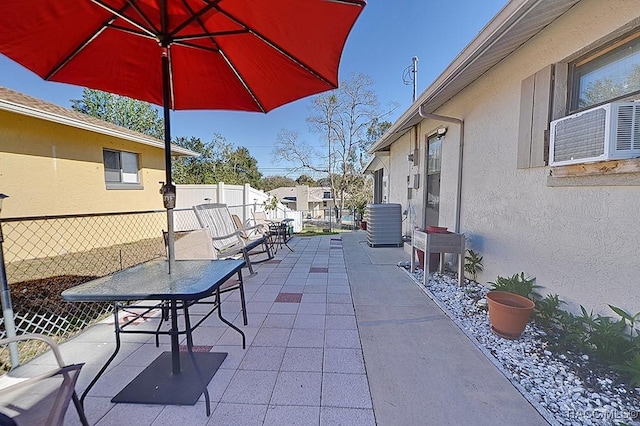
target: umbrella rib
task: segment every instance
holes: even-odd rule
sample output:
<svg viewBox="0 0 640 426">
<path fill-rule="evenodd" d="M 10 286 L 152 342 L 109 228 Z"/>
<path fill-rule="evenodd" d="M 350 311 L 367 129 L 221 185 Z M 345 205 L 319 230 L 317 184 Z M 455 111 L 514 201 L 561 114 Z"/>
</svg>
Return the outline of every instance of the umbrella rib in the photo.
<svg viewBox="0 0 640 426">
<path fill-rule="evenodd" d="M 212 39 L 216 37 L 223 36 L 235 35 L 248 33 L 248 30 L 232 30 L 228 31 L 224 31 L 215 33 L 209 33 L 195 34 L 186 36 L 182 36 L 173 38 L 174 41 L 186 41 L 191 40 L 211 38 Z M 218 44 L 212 40 L 214 44 Z"/>
<path fill-rule="evenodd" d="M 128 0 L 128 5 L 124 7 L 119 11 L 111 7 L 100 0 L 89 0 L 98 6 L 103 8 L 114 15 L 105 25 L 107 26 L 109 22 L 113 22 L 117 18 L 119 18 L 138 28 L 152 37 L 157 39 L 159 31 L 148 19 L 136 5 L 130 0 Z M 142 24 L 125 15 L 124 12 L 131 7 L 138 12 L 143 20 L 148 24 L 151 29 L 147 28 Z"/>
<path fill-rule="evenodd" d="M 51 71 L 43 77 L 46 80 L 50 80 L 54 76 L 71 61 L 108 27 L 120 29 L 120 28 L 110 25 L 119 17 L 123 19 L 139 28 L 144 32 L 149 34 L 152 38 L 156 38 L 154 34 L 150 32 L 141 25 L 125 17 L 124 13 L 132 4 L 125 5 L 120 11 L 118 11 L 102 3 L 98 0 L 89 0 L 108 11 L 114 15 L 107 20 L 92 34 L 82 43 L 80 44 L 61 61 L 52 67 Z M 129 30 L 130 33 L 141 35 L 131 30 Z"/>
<path fill-rule="evenodd" d="M 243 27 L 247 28 L 248 33 L 252 34 L 260 40 L 274 49 L 294 63 L 331 87 L 336 87 L 336 85 L 309 66 L 273 42 L 265 36 L 250 28 L 245 25 L 237 18 L 226 11 L 218 8 L 219 11 Z"/>
<path fill-rule="evenodd" d="M 218 9 L 217 4 L 222 0 L 211 1 L 207 6 L 200 9 L 197 13 L 192 9 L 188 3 L 183 0 L 182 2 L 184 6 L 188 9 L 191 14 L 191 16 L 181 24 L 172 31 L 170 35 L 172 38 L 183 29 L 192 23 L 192 22 L 197 21 L 202 28 L 206 30 L 206 29 L 200 20 L 201 16 L 213 9 Z"/>
<path fill-rule="evenodd" d="M 222 49 L 218 49 L 220 54 L 227 63 L 229 67 L 233 72 L 244 87 L 247 92 L 252 98 L 262 113 L 267 113 L 264 107 L 255 94 L 251 89 L 239 72 L 227 56 Z"/>
</svg>

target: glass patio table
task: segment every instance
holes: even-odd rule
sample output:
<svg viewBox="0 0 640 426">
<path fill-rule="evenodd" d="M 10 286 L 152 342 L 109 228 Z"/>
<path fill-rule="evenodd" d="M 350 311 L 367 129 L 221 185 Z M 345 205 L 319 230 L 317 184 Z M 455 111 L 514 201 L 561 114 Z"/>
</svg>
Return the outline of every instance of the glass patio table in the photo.
<svg viewBox="0 0 640 426">
<path fill-rule="evenodd" d="M 82 394 L 81 402 L 116 356 L 120 348 L 120 333 L 148 334 L 159 335 L 170 335 L 171 351 L 162 353 L 111 400 L 115 402 L 172 405 L 195 405 L 201 394 L 205 395 L 207 415 L 211 414 L 207 385 L 226 357 L 227 353 L 205 352 L 193 352 L 192 332 L 217 309 L 219 319 L 242 335 L 243 347 L 246 347 L 245 334 L 222 316 L 220 293 L 220 286 L 236 274 L 242 283 L 241 269 L 245 261 L 233 259 L 177 261 L 173 272 L 168 275 L 168 262 L 164 259 L 157 259 L 65 290 L 61 295 L 65 300 L 76 302 L 112 302 L 114 307 L 114 320 L 116 347 L 113 353 Z M 169 330 L 160 330 L 161 323 L 156 331 L 127 329 L 136 319 L 157 308 L 162 308 L 162 319 L 171 321 Z M 191 324 L 189 309 L 193 304 L 204 304 L 210 307 L 195 324 Z M 131 319 L 126 319 L 120 325 L 119 314 L 120 310 L 143 310 Z M 179 335 L 186 335 L 187 352 L 180 352 Z M 126 305 L 135 301 L 156 301 L 150 305 Z M 179 309 L 184 312 L 183 324 L 179 324 L 178 317 Z M 214 295 L 213 301 L 201 300 Z"/>
</svg>

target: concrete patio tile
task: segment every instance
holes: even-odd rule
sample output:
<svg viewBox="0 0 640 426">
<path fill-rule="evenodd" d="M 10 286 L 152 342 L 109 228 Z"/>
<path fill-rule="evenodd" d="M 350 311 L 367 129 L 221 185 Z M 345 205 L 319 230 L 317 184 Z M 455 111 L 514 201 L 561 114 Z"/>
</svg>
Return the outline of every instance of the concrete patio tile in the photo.
<svg viewBox="0 0 640 426">
<path fill-rule="evenodd" d="M 189 424 L 206 424 L 209 419 L 206 414 L 205 403 L 199 402 L 192 406 L 164 406 L 164 408 L 151 425 L 152 426 L 170 426 L 184 423 L 185 419 L 189 419 Z M 217 404 L 212 402 L 211 405 L 211 412 L 213 413 Z"/>
<path fill-rule="evenodd" d="M 84 401 L 85 414 L 90 425 L 94 425 L 110 410 L 116 405 L 111 402 L 111 397 L 96 397 L 88 396 Z M 64 418 L 64 426 L 82 426 L 73 403 L 70 403 Z"/>
<path fill-rule="evenodd" d="M 211 351 L 212 352 L 220 352 L 227 353 L 227 356 L 220 367 L 222 369 L 237 369 L 245 355 L 247 350 L 242 348 L 241 346 L 233 346 L 215 345 Z"/>
<path fill-rule="evenodd" d="M 350 287 L 347 285 L 333 285 L 330 283 L 327 287 L 327 293 L 349 294 L 351 293 Z"/>
<path fill-rule="evenodd" d="M 287 347 L 280 370 L 281 371 L 294 371 L 317 372 L 322 372 L 323 366 L 323 348 L 307 348 Z"/>
<path fill-rule="evenodd" d="M 318 314 L 322 315 L 326 314 L 326 303 L 300 303 L 298 310 L 298 314 Z"/>
<path fill-rule="evenodd" d="M 285 303 L 277 302 L 272 305 L 270 312 L 270 313 L 274 314 L 272 313 L 278 314 L 276 313 L 285 314 L 293 314 L 297 313 L 299 305 L 298 303 Z"/>
<path fill-rule="evenodd" d="M 255 337 L 252 343 L 252 347 L 258 347 L 273 346 L 286 347 L 288 343 L 291 331 L 291 328 L 266 328 L 262 327 Z"/>
<path fill-rule="evenodd" d="M 214 327 L 210 327 L 203 324 L 192 332 L 194 345 L 215 345 L 216 343 L 228 329 L 228 326 L 220 327 L 221 326 Z M 186 343 L 186 335 L 184 339 Z"/>
<path fill-rule="evenodd" d="M 352 304 L 342 303 L 327 303 L 327 315 L 349 315 L 351 316 L 356 315 Z M 328 298 L 329 298 L 330 294 L 327 294 Z"/>
<path fill-rule="evenodd" d="M 327 302 L 327 298 L 326 294 L 316 293 L 303 293 L 303 296 L 301 302 L 302 304 L 309 303 L 325 303 Z"/>
<path fill-rule="evenodd" d="M 322 373 L 318 372 L 291 372 L 281 371 L 278 375 L 270 403 L 270 405 L 302 405 L 319 406 L 320 404 L 322 379 Z"/>
<path fill-rule="evenodd" d="M 136 424 L 151 424 L 159 415 L 163 409 L 163 405 L 130 404 L 114 404 L 113 408 L 107 412 L 105 416 L 98 421 L 95 426 L 108 426 L 126 424 L 130 423 L 132 419 L 136 419 Z"/>
<path fill-rule="evenodd" d="M 324 373 L 322 387 L 322 406 L 357 408 L 362 408 L 371 409 L 372 405 L 367 378 L 365 374 Z"/>
<path fill-rule="evenodd" d="M 283 284 L 283 282 L 281 281 L 276 283 L 270 284 L 272 283 L 266 283 L 261 286 L 256 292 L 266 293 L 275 292 L 280 292 L 282 288 Z"/>
<path fill-rule="evenodd" d="M 216 372 L 211 381 L 207 385 L 208 393 L 209 391 L 210 400 L 215 403 L 219 402 L 232 379 L 236 371 L 235 369 L 219 368 Z M 204 395 L 201 395 L 199 399 L 200 403 L 205 401 Z"/>
<path fill-rule="evenodd" d="M 275 290 L 265 291 L 259 290 L 252 296 L 250 300 L 252 301 L 263 302 L 274 302 L 276 298 L 280 291 L 281 286 L 279 288 Z"/>
<path fill-rule="evenodd" d="M 330 293 L 328 294 L 327 295 L 327 303 L 346 304 L 353 304 L 351 294 L 341 293 Z"/>
<path fill-rule="evenodd" d="M 359 409 L 349 408 L 327 407 L 322 407 L 320 411 L 320 426 L 333 426 L 338 425 L 361 426 L 374 426 L 376 425 L 374 413 L 372 409 Z"/>
<path fill-rule="evenodd" d="M 323 372 L 330 373 L 365 374 L 364 362 L 362 352 L 360 349 L 335 348 L 325 348 L 324 355 Z"/>
<path fill-rule="evenodd" d="M 276 406 L 270 405 L 267 410 L 264 426 L 281 426 L 285 425 L 290 426 L 305 426 L 318 425 L 320 416 L 320 408 L 316 406 L 290 406 L 286 405 L 282 406 Z"/>
<path fill-rule="evenodd" d="M 292 328 L 295 320 L 296 316 L 295 314 L 289 314 L 270 313 L 266 317 L 262 324 L 262 328 Z"/>
<path fill-rule="evenodd" d="M 273 302 L 269 302 L 253 301 L 254 300 L 247 302 L 247 312 L 250 313 L 268 313 L 270 310 L 273 304 Z"/>
<path fill-rule="evenodd" d="M 221 402 L 247 404 L 268 404 L 273 391 L 278 373 L 275 371 L 258 371 L 238 370 L 221 398 Z M 234 424 L 243 424 L 241 421 Z"/>
<path fill-rule="evenodd" d="M 298 329 L 294 328 L 291 332 L 291 334 L 288 345 L 290 347 L 303 347 L 322 348 L 324 345 L 324 330 L 316 329 Z"/>
<path fill-rule="evenodd" d="M 328 281 L 327 276 L 327 274 L 310 274 L 308 278 L 305 281 L 305 285 L 327 285 Z"/>
<path fill-rule="evenodd" d="M 285 347 L 264 347 L 262 346 L 254 347 L 253 346 L 248 348 L 244 358 L 240 365 L 239 369 L 246 370 L 279 371 L 285 352 Z"/>
<path fill-rule="evenodd" d="M 292 284 L 283 285 L 281 291 L 283 293 L 302 293 L 304 289 L 304 282 L 302 282 L 294 285 Z"/>
<path fill-rule="evenodd" d="M 242 347 L 242 336 L 235 330 L 229 328 L 220 338 L 216 344 L 216 345 L 231 346 L 238 346 Z M 248 348 L 259 330 L 257 327 L 241 327 L 241 330 L 245 333 L 246 344 Z M 241 321 L 236 324 L 240 325 Z"/>
<path fill-rule="evenodd" d="M 267 409 L 267 405 L 257 404 L 246 404 L 224 403 L 219 403 L 208 422 L 207 425 L 224 426 L 262 426 Z M 184 420 L 176 424 L 185 424 Z M 197 424 L 191 423 L 188 424 Z"/>
<path fill-rule="evenodd" d="M 242 314 L 238 314 L 231 322 L 235 325 L 239 327 L 244 330 L 246 327 L 255 328 L 259 328 L 262 324 L 268 313 L 256 312 L 251 311 L 247 306 L 247 315 L 248 325 L 245 327 Z M 223 324 L 225 323 L 219 322 Z"/>
<path fill-rule="evenodd" d="M 358 330 L 330 329 L 325 330 L 325 344 L 327 348 L 361 348 L 361 344 L 359 335 Z"/>
<path fill-rule="evenodd" d="M 305 314 L 298 314 L 294 323 L 294 329 L 298 328 L 307 329 L 319 329 L 324 330 L 325 326 L 325 315 Z"/>
<path fill-rule="evenodd" d="M 302 293 L 307 294 L 327 294 L 327 290 L 326 286 L 320 285 L 314 285 L 312 286 L 305 286 L 304 292 Z"/>
<path fill-rule="evenodd" d="M 327 315 L 325 319 L 325 325 L 326 329 L 338 329 L 353 330 L 357 330 L 357 326 L 356 319 L 354 315 Z"/>
</svg>

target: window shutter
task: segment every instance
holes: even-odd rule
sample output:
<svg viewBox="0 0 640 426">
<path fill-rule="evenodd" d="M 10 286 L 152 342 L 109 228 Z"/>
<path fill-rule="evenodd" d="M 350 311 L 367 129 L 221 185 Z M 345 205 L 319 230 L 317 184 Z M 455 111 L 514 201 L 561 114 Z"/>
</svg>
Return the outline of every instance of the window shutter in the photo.
<svg viewBox="0 0 640 426">
<path fill-rule="evenodd" d="M 521 98 L 518 142 L 517 165 L 518 169 L 545 166 L 548 161 L 548 131 L 550 119 L 553 77 L 553 65 L 549 65 L 523 81 L 521 87 Z"/>
</svg>

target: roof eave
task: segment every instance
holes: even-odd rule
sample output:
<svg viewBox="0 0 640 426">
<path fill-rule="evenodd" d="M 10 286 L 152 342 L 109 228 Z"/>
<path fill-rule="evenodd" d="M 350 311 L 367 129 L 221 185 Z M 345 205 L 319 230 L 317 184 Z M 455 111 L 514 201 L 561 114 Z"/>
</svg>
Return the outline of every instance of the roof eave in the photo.
<svg viewBox="0 0 640 426">
<path fill-rule="evenodd" d="M 0 110 L 6 111 L 56 123 L 97 133 L 146 145 L 164 149 L 164 145 L 162 141 L 150 137 L 141 133 L 137 136 L 127 132 L 99 126 L 70 117 L 66 117 L 61 115 L 16 103 L 2 99 L 0 99 Z M 188 156 L 193 157 L 199 157 L 199 153 L 172 144 L 172 155 L 180 157 Z"/>
<path fill-rule="evenodd" d="M 538 30 L 533 32 L 522 31 L 526 36 L 520 39 L 515 38 L 511 49 L 505 50 L 502 56 L 494 58 L 493 62 L 484 66 L 477 66 L 474 71 L 477 75 L 472 81 L 450 93 L 445 93 L 445 89 L 452 87 L 465 71 L 469 71 L 477 59 L 484 55 L 506 34 L 517 29 L 517 24 L 534 9 L 542 4 L 546 0 L 511 0 L 480 32 L 457 56 L 444 71 L 396 121 L 381 138 L 372 145 L 368 152 L 373 153 L 388 147 L 410 129 L 423 120 L 418 111 L 422 108 L 425 113 L 432 113 L 506 57 L 537 34 L 540 30 L 563 14 L 581 0 L 554 0 L 555 13 L 541 15 L 537 18 L 539 26 Z"/>
</svg>

